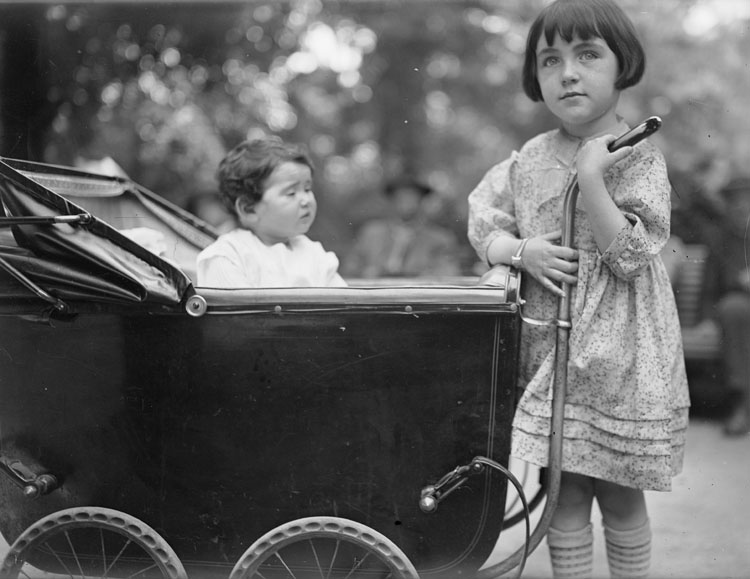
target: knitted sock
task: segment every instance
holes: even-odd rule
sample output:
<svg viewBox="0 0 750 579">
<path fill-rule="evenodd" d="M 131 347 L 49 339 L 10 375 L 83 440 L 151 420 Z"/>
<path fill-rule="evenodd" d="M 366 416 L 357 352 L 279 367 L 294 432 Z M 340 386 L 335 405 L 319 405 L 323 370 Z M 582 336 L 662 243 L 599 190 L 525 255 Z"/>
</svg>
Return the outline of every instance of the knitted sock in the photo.
<svg viewBox="0 0 750 579">
<path fill-rule="evenodd" d="M 611 577 L 619 579 L 644 578 L 648 576 L 651 552 L 651 532 L 648 518 L 642 526 L 631 530 L 620 531 L 609 528 L 603 524 L 606 543 L 606 549 Z"/>
<path fill-rule="evenodd" d="M 593 541 L 592 526 L 590 523 L 581 530 L 567 532 L 549 528 L 547 534 L 547 539 L 551 560 L 553 575 L 556 579 L 578 579 L 591 577 L 593 566 Z"/>
</svg>

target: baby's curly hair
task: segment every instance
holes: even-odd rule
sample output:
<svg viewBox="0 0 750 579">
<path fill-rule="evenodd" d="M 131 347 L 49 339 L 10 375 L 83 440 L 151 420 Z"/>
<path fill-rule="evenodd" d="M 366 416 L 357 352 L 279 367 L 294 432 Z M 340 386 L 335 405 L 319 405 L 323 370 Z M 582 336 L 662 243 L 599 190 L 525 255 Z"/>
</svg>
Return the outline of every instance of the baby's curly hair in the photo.
<svg viewBox="0 0 750 579">
<path fill-rule="evenodd" d="M 236 210 L 235 205 L 238 199 L 244 199 L 252 206 L 259 202 L 263 197 L 265 181 L 277 167 L 289 161 L 306 165 L 313 171 L 313 165 L 306 151 L 301 145 L 285 143 L 278 137 L 247 140 L 234 147 L 220 163 L 216 173 L 223 202 L 234 214 Z"/>
</svg>

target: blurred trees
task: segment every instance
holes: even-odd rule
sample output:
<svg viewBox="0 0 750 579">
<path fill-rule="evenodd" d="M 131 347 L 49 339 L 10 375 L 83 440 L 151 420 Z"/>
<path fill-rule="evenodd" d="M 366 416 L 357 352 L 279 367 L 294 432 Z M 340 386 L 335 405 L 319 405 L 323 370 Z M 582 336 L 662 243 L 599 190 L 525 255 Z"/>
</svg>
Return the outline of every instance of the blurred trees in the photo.
<svg viewBox="0 0 750 579">
<path fill-rule="evenodd" d="M 527 100 L 519 86 L 526 30 L 544 0 L 257 0 L 249 2 L 0 4 L 1 154 L 72 165 L 79 158 L 113 157 L 134 180 L 182 205 L 190 195 L 214 189 L 214 169 L 227 149 L 246 137 L 270 131 L 308 146 L 317 164 L 317 194 L 321 208 L 313 234 L 333 250 L 344 249 L 360 221 L 384 210 L 379 193 L 385 179 L 408 169 L 428 180 L 440 192 L 442 221 L 464 237 L 467 195 L 488 168 L 533 135 L 555 125 L 543 106 Z M 682 203 L 690 203 L 695 188 L 716 189 L 732 170 L 744 169 L 750 154 L 750 116 L 744 112 L 750 81 L 748 70 L 750 11 L 743 0 L 621 0 L 642 35 L 650 61 L 643 83 L 625 93 L 621 112 L 631 124 L 650 114 L 662 115 L 666 126 L 656 137 L 682 186 L 677 190 Z"/>
</svg>

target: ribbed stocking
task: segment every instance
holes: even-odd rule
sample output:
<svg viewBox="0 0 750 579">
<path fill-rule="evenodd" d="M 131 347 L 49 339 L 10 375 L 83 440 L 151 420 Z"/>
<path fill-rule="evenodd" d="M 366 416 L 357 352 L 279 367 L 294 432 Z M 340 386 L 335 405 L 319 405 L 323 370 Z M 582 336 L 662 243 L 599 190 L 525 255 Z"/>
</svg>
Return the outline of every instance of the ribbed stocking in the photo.
<svg viewBox="0 0 750 579">
<path fill-rule="evenodd" d="M 557 579 L 581 579 L 591 577 L 593 565 L 593 542 L 592 525 L 589 524 L 581 530 L 567 532 L 549 528 L 547 535 L 547 542 L 550 553 L 553 575 Z"/>
<path fill-rule="evenodd" d="M 604 524 L 604 532 L 606 543 L 606 549 L 611 577 L 617 579 L 644 578 L 648 576 L 651 553 L 651 533 L 649 521 L 647 520 L 642 526 L 631 530 L 620 531 L 609 528 Z"/>
</svg>

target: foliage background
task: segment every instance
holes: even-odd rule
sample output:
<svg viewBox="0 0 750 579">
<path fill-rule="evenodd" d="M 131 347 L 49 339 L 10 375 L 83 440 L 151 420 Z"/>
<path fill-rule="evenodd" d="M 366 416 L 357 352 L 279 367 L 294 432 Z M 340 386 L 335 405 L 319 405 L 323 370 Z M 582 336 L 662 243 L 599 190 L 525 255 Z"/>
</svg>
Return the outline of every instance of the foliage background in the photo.
<svg viewBox="0 0 750 579">
<path fill-rule="evenodd" d="M 465 238 L 467 195 L 487 169 L 535 134 L 555 125 L 543 106 L 527 100 L 519 87 L 526 28 L 546 0 L 288 0 L 231 2 L 0 3 L 0 155 L 70 165 L 85 159 L 113 158 L 134 180 L 182 206 L 193 194 L 215 190 L 214 170 L 226 151 L 246 137 L 271 132 L 307 145 L 316 163 L 316 192 L 321 210 L 310 235 L 337 252 L 345 251 L 362 220 L 386 212 L 380 192 L 386 179 L 408 170 L 432 184 L 439 193 L 434 216 Z M 745 171 L 750 157 L 750 119 L 746 103 L 750 88 L 750 4 L 742 0 L 619 0 L 642 36 L 649 59 L 645 80 L 624 94 L 620 112 L 631 125 L 654 113 L 664 119 L 664 129 L 654 137 L 670 163 L 677 210 L 712 212 L 717 191 L 732 174 Z"/>
</svg>

